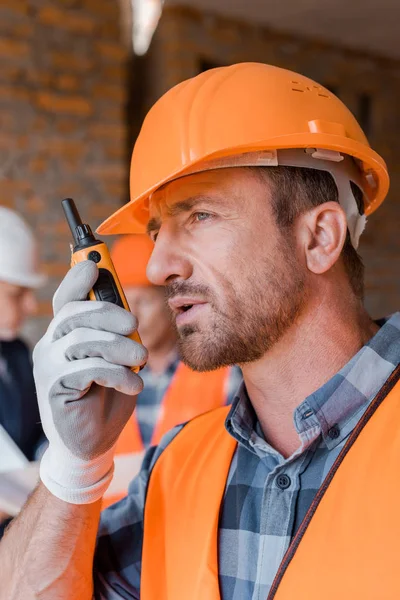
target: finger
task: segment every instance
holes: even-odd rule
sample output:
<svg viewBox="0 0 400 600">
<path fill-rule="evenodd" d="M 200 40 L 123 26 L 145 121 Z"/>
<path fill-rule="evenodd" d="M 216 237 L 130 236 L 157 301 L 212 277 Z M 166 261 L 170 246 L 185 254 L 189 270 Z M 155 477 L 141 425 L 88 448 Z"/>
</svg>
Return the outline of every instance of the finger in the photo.
<svg viewBox="0 0 400 600">
<path fill-rule="evenodd" d="M 134 315 L 128 311 L 118 306 L 108 302 L 92 301 L 83 301 L 79 302 L 71 302 L 64 306 L 53 320 L 49 328 L 49 334 L 53 340 L 59 339 L 74 330 L 80 328 L 86 328 L 95 330 L 106 331 L 124 336 L 133 333 L 137 328 L 137 320 Z"/>
<path fill-rule="evenodd" d="M 63 373 L 52 386 L 50 392 L 50 396 L 67 396 L 70 401 L 77 400 L 90 390 L 91 385 L 95 383 L 102 387 L 111 388 L 121 392 L 127 395 L 137 395 L 143 390 L 143 381 L 137 374 L 132 372 L 128 367 L 116 365 L 109 363 L 102 358 L 94 357 L 70 362 L 64 369 Z"/>
<path fill-rule="evenodd" d="M 84 261 L 77 264 L 69 270 L 54 295 L 53 300 L 53 311 L 55 316 L 68 302 L 85 300 L 93 286 L 96 283 L 99 273 L 98 269 L 95 263 L 91 261 Z"/>
<path fill-rule="evenodd" d="M 84 328 L 80 328 L 73 331 L 61 339 L 64 349 L 64 355 L 69 361 L 80 360 L 87 358 L 99 357 L 110 363 L 129 367 L 138 366 L 143 366 L 146 362 L 148 353 L 145 347 L 141 344 L 124 336 L 113 333 Z"/>
<path fill-rule="evenodd" d="M 68 364 L 70 371 L 64 373 L 52 386 L 50 392 L 50 405 L 54 425 L 65 446 L 75 455 L 86 460 L 91 460 L 103 454 L 113 446 L 132 413 L 136 402 L 136 397 L 143 387 L 141 378 L 133 373 L 126 367 L 112 365 L 99 358 L 88 358 L 81 361 L 75 361 Z M 123 394 L 115 394 L 110 388 L 114 388 Z"/>
</svg>

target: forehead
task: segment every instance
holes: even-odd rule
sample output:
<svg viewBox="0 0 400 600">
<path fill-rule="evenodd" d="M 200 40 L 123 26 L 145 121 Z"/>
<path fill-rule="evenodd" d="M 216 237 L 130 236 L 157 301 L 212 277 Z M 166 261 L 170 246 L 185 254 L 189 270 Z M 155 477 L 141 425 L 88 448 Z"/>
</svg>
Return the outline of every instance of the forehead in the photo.
<svg viewBox="0 0 400 600">
<path fill-rule="evenodd" d="M 172 213 L 174 206 L 183 203 L 187 203 L 187 208 L 199 201 L 211 205 L 215 203 L 220 206 L 224 204 L 232 207 L 241 200 L 243 206 L 243 196 L 254 194 L 254 188 L 260 185 L 259 179 L 255 177 L 250 169 L 242 168 L 225 168 L 201 172 L 193 175 L 184 176 L 165 185 L 153 194 L 149 202 L 149 213 L 150 219 L 161 218 Z"/>
</svg>

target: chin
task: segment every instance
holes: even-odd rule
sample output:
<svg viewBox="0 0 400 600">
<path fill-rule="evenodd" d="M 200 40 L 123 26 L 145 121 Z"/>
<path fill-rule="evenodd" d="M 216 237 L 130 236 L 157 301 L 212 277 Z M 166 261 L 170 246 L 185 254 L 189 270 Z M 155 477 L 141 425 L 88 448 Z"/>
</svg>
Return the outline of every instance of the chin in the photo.
<svg viewBox="0 0 400 600">
<path fill-rule="evenodd" d="M 210 361 L 195 360 L 192 356 L 190 358 L 185 356 L 181 354 L 181 359 L 183 363 L 193 371 L 200 372 L 208 372 L 216 370 L 226 365 L 215 364 Z"/>
<path fill-rule="evenodd" d="M 179 340 L 179 354 L 183 362 L 194 371 L 203 372 L 212 371 L 232 364 L 231 361 L 227 362 L 227 357 L 224 352 L 216 352 L 215 344 L 212 349 L 206 344 L 196 343 L 193 339 L 189 340 L 187 338 L 184 340 Z"/>
<path fill-rule="evenodd" d="M 0 341 L 13 341 L 18 338 L 19 334 L 19 331 L 15 329 L 1 328 L 0 326 Z"/>
</svg>

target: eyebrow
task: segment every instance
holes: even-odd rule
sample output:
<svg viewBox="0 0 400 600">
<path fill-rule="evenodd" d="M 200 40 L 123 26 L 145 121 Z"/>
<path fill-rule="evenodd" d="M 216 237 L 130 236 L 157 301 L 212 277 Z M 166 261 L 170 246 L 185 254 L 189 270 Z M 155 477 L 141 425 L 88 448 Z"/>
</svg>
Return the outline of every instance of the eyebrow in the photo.
<svg viewBox="0 0 400 600">
<path fill-rule="evenodd" d="M 194 207 L 201 202 L 213 200 L 209 196 L 203 195 L 195 195 L 184 200 L 176 203 L 167 209 L 167 214 L 171 217 L 176 216 L 183 213 L 188 212 Z M 161 226 L 161 219 L 154 217 L 149 220 L 146 230 L 148 234 L 159 229 Z"/>
</svg>

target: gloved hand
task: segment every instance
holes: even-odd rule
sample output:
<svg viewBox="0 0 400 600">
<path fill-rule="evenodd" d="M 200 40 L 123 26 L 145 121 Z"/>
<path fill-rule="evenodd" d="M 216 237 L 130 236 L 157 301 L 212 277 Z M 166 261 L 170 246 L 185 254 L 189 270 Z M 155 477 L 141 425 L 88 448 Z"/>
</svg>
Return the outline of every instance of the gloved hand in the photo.
<svg viewBox="0 0 400 600">
<path fill-rule="evenodd" d="M 131 313 L 115 305 L 105 302 L 84 301 L 99 276 L 97 266 L 92 261 L 84 261 L 73 267 L 68 273 L 54 296 L 53 303 L 54 317 L 46 333 L 36 346 L 33 353 L 34 375 L 43 428 L 49 441 L 49 446 L 43 456 L 40 467 L 41 480 L 54 496 L 73 504 L 84 504 L 93 502 L 102 497 L 111 480 L 113 472 L 113 458 L 116 441 L 134 409 L 137 394 L 144 388 L 141 378 L 130 370 L 130 366 L 139 366 L 145 363 L 148 353 L 142 345 L 126 337 L 136 329 L 137 321 Z M 112 393 L 113 388 L 130 396 L 122 398 Z"/>
</svg>

